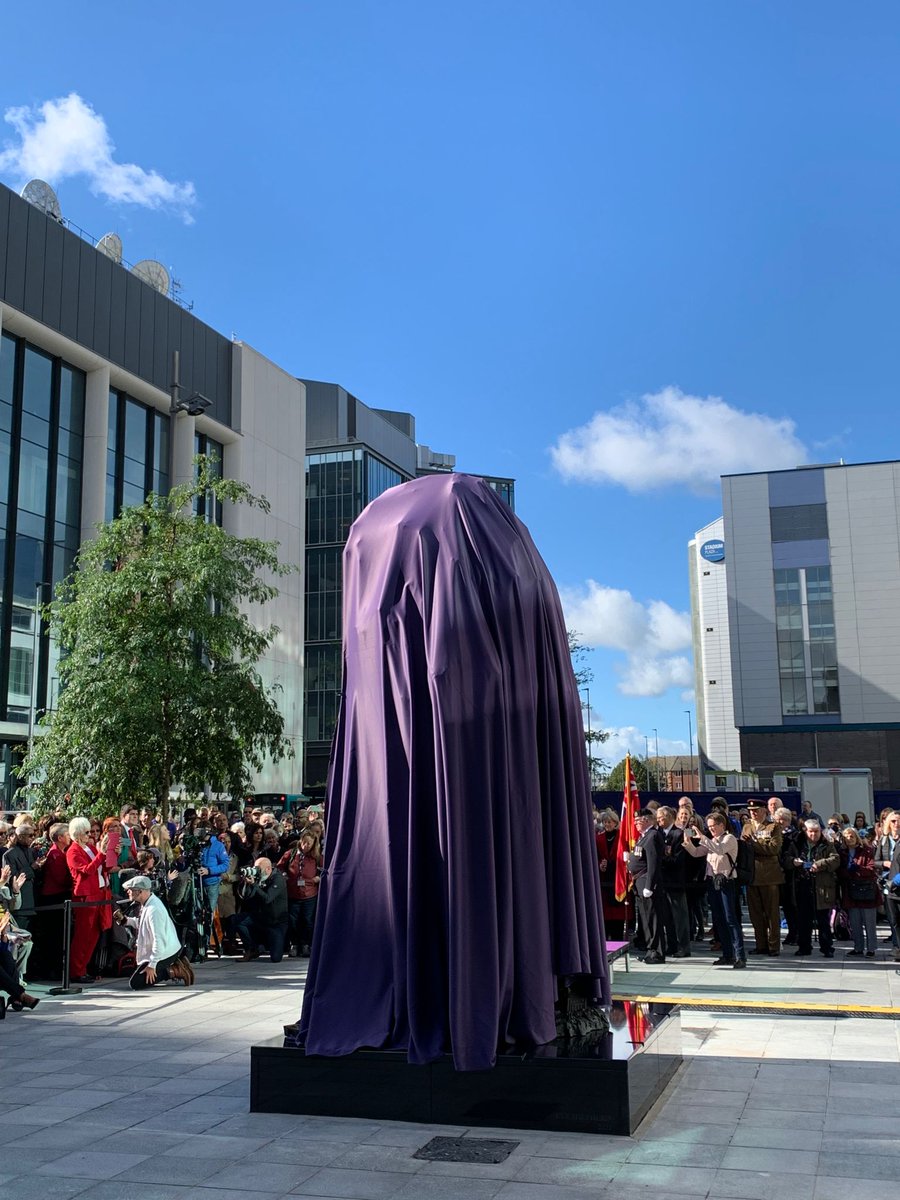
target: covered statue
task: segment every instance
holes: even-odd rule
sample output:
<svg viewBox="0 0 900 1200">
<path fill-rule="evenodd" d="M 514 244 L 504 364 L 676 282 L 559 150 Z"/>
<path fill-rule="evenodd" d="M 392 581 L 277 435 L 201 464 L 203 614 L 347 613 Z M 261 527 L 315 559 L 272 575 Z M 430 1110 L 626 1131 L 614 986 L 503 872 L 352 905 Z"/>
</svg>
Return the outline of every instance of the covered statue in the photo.
<svg viewBox="0 0 900 1200">
<path fill-rule="evenodd" d="M 366 508 L 351 529 L 343 560 L 344 665 L 342 694 L 328 783 L 326 860 L 299 1033 L 308 1054 L 341 1056 L 362 1048 L 405 1049 L 411 1063 L 426 1064 L 449 1052 L 458 1070 L 490 1069 L 499 1050 L 535 1048 L 577 1025 L 610 1001 L 583 725 L 563 616 L 555 586 L 523 523 L 481 478 L 452 473 L 425 477 L 390 489 Z"/>
</svg>

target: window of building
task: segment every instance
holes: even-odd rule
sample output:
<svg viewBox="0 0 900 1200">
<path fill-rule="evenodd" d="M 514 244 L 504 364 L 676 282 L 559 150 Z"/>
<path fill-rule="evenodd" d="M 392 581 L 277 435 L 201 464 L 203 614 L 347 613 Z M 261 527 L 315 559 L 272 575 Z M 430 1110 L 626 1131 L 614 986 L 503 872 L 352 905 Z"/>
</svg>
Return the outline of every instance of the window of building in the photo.
<svg viewBox="0 0 900 1200">
<path fill-rule="evenodd" d="M 218 479 L 222 479 L 224 458 L 224 446 L 213 439 L 203 434 L 197 434 L 195 438 L 194 453 L 206 455 L 213 461 L 210 465 L 212 473 Z M 221 527 L 223 522 L 223 505 L 211 491 L 194 499 L 194 510 L 197 515 L 202 516 L 207 523 L 215 524 Z"/>
<path fill-rule="evenodd" d="M 770 519 L 772 542 L 789 542 L 828 539 L 827 509 L 825 504 L 810 504 L 770 508 Z"/>
<path fill-rule="evenodd" d="M 169 415 L 142 404 L 121 391 L 110 391 L 107 447 L 106 520 L 112 520 L 124 507 L 141 506 L 152 491 L 162 496 L 168 493 L 168 455 Z"/>
<path fill-rule="evenodd" d="M 26 340 L 5 334 L 0 339 L 0 517 L 6 550 L 0 557 L 0 713 L 0 718 L 24 724 L 41 715 L 56 690 L 58 649 L 45 628 L 36 626 L 36 605 L 50 599 L 54 586 L 70 573 L 80 540 L 85 373 L 29 344 Z"/>
<path fill-rule="evenodd" d="M 790 716 L 814 713 L 831 714 L 840 712 L 835 631 L 830 567 L 810 567 L 775 570 L 774 575 L 779 672 L 783 714 Z"/>
</svg>

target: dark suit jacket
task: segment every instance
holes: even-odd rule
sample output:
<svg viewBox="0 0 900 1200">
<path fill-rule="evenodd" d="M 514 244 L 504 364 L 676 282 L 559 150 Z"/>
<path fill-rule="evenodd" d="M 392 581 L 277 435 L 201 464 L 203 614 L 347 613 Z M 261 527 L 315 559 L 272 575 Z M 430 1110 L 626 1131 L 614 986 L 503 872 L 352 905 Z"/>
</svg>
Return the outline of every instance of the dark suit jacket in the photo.
<svg viewBox="0 0 900 1200">
<path fill-rule="evenodd" d="M 659 837 L 661 856 L 661 869 L 663 885 L 668 890 L 684 891 L 686 884 L 686 856 L 683 846 L 684 831 L 673 824 L 669 829 L 659 831 Z"/>
</svg>

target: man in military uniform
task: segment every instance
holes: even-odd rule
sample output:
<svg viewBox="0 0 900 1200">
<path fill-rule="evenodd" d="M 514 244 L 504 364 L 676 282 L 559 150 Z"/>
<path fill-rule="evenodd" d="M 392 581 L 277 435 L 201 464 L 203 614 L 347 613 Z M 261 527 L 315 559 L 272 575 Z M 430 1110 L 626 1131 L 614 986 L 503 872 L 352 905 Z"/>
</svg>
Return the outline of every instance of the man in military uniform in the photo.
<svg viewBox="0 0 900 1200">
<path fill-rule="evenodd" d="M 660 964 L 665 962 L 664 947 L 664 918 L 665 904 L 661 868 L 662 852 L 660 831 L 657 826 L 655 813 L 646 807 L 640 810 L 636 818 L 636 827 L 639 837 L 634 847 L 627 857 L 626 864 L 633 881 L 635 896 L 647 944 L 647 953 L 642 961 L 649 964 Z"/>
</svg>

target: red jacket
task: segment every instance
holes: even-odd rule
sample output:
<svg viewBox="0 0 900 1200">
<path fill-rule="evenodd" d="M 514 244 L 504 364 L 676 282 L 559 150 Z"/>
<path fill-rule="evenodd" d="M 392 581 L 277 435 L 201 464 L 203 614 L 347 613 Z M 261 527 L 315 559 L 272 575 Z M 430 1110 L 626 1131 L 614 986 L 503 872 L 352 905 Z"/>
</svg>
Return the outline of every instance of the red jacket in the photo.
<svg viewBox="0 0 900 1200">
<path fill-rule="evenodd" d="M 97 901 L 111 898 L 109 886 L 101 886 L 100 873 L 104 865 L 104 857 L 95 850 L 93 858 L 79 843 L 73 841 L 67 851 L 66 857 L 73 884 L 73 893 L 75 898 L 87 901 Z M 104 906 L 99 909 L 102 928 L 109 928 L 112 923 L 110 906 Z"/>
<path fill-rule="evenodd" d="M 57 845 L 53 845 L 49 850 L 42 874 L 42 897 L 69 896 L 72 892 L 72 880 L 65 852 L 61 851 Z"/>
</svg>

